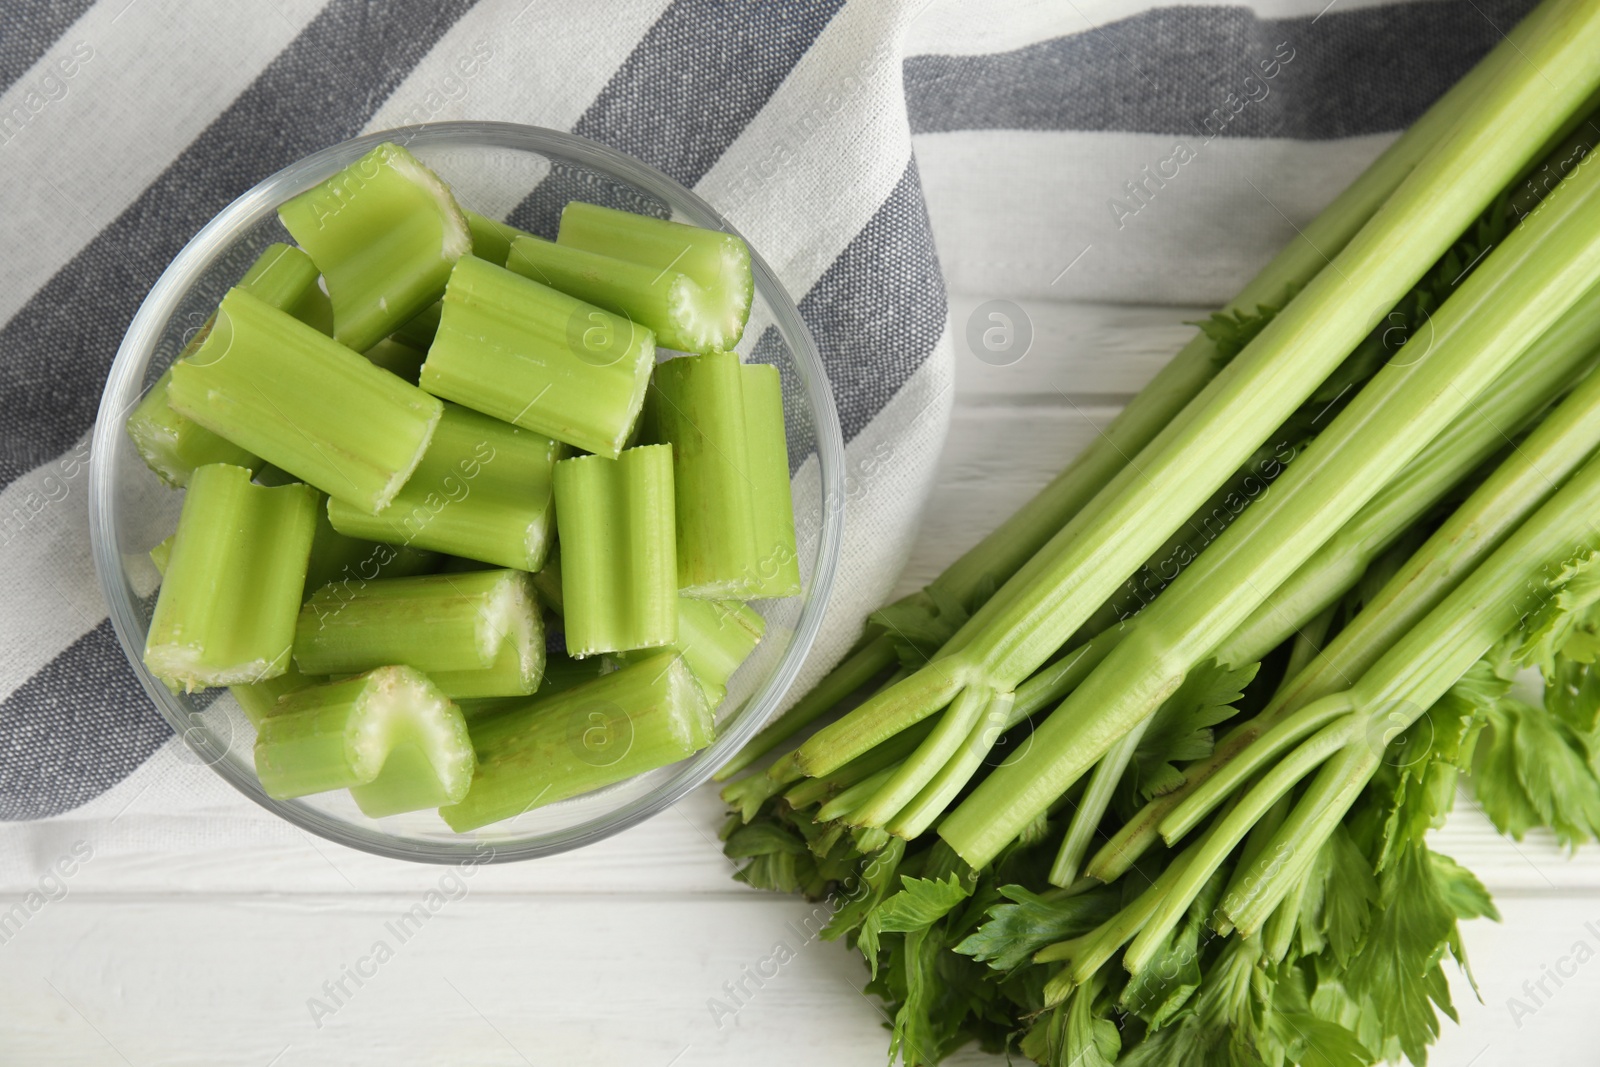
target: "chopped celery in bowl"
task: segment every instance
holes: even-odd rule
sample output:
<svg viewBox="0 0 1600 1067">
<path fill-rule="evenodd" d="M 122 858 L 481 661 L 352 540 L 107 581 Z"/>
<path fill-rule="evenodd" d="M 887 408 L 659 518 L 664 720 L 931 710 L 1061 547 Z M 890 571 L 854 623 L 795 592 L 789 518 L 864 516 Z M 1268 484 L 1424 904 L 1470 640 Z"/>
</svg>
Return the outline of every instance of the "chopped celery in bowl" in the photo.
<svg viewBox="0 0 1600 1067">
<path fill-rule="evenodd" d="M 126 333 L 108 379 L 94 433 L 90 512 L 95 563 L 120 643 L 158 710 L 199 757 L 249 798 L 305 829 L 360 850 L 424 862 L 525 859 L 581 847 L 651 817 L 712 776 L 777 709 L 819 630 L 841 545 L 843 441 L 823 365 L 792 301 L 760 256 L 705 201 L 645 165 L 580 137 L 507 123 L 455 122 L 383 131 L 322 150 L 259 182 L 203 227 L 157 281 Z M 684 515 L 700 499 L 728 518 L 729 542 Z M 739 454 L 758 484 L 732 480 L 717 451 Z M 507 358 L 531 338 L 566 362 Z M 678 361 L 707 360 L 703 373 L 656 374 Z M 728 396 L 761 416 L 728 421 Z M 583 189 L 570 211 L 555 189 Z"/>
</svg>

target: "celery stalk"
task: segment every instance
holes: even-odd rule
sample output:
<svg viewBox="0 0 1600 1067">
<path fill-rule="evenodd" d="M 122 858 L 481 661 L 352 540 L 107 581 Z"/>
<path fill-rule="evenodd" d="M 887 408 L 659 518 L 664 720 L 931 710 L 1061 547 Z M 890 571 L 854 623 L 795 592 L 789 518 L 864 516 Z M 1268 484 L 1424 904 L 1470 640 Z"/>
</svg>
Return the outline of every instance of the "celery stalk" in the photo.
<svg viewBox="0 0 1600 1067">
<path fill-rule="evenodd" d="M 649 330 L 500 267 L 465 256 L 451 274 L 439 327 L 421 374 L 422 387 L 440 397 L 608 458 L 616 458 L 634 428 L 654 362 L 655 341 Z"/>
<path fill-rule="evenodd" d="M 148 555 L 158 574 L 164 577 L 170 558 L 171 548 L 175 535 L 169 535 L 151 549 Z"/>
<path fill-rule="evenodd" d="M 1257 661 L 1356 584 L 1361 574 L 1398 536 L 1477 467 L 1494 456 L 1593 364 L 1600 353 L 1600 290 L 1591 290 L 1533 344 L 1524 356 L 1475 397 L 1470 408 L 1433 441 L 1284 583 L 1215 651 L 1220 662 L 1235 666 Z"/>
<path fill-rule="evenodd" d="M 691 671 L 678 655 L 664 652 L 553 696 L 540 698 L 473 724 L 472 741 L 478 757 L 477 773 L 464 799 L 439 811 L 454 831 L 463 832 L 519 815 L 533 808 L 560 801 L 684 759 L 711 742 L 713 721 Z"/>
<path fill-rule="evenodd" d="M 1265 754 L 1284 748 L 1342 712 L 1334 696 L 1353 678 L 1359 677 L 1416 625 L 1517 528 L 1518 524 L 1545 503 L 1600 446 L 1600 371 L 1591 373 L 1438 529 L 1395 576 L 1304 670 L 1287 680 L 1258 718 L 1228 733 L 1210 758 L 1188 769 L 1186 784 L 1163 800 L 1159 829 L 1170 840 L 1182 835 L 1249 776 Z"/>
<path fill-rule="evenodd" d="M 509 224 L 493 219 L 470 210 L 463 210 L 471 234 L 472 254 L 477 258 L 502 266 L 506 265 L 514 241 L 519 238 L 532 236 Z"/>
<path fill-rule="evenodd" d="M 505 264 L 509 269 L 652 329 L 660 347 L 694 353 L 707 353 L 733 347 L 742 328 L 742 321 L 718 321 L 721 310 L 691 277 L 677 271 L 629 261 L 528 235 L 514 240 Z"/>
<path fill-rule="evenodd" d="M 752 765 L 836 706 L 881 673 L 894 657 L 892 641 L 885 635 L 870 640 L 847 657 L 784 713 L 767 724 L 760 733 L 713 776 L 714 780 L 723 781 Z"/>
<path fill-rule="evenodd" d="M 543 566 L 531 576 L 534 588 L 541 604 L 558 616 L 563 615 L 564 603 L 561 590 L 561 568 L 559 546 L 552 546 Z"/>
<path fill-rule="evenodd" d="M 813 774 L 838 765 L 895 731 L 940 708 L 970 683 L 1009 689 L 1043 662 L 1175 528 L 1316 386 L 1557 131 L 1600 81 L 1600 71 L 1581 58 L 1600 46 L 1600 10 L 1561 6 L 1531 30 L 1519 51 L 1524 62 L 1503 66 L 1483 89 L 1469 119 L 1450 128 L 1353 239 L 1193 401 L 1193 410 L 1177 418 L 1098 497 L 967 621 L 938 660 L 815 735 L 801 750 L 802 765 Z M 1549 69 L 1568 75 L 1560 83 L 1541 72 Z"/>
<path fill-rule="evenodd" d="M 259 726 L 254 752 L 257 774 L 268 796 L 284 799 L 348 787 L 364 813 L 373 818 L 457 802 L 466 794 L 475 768 L 475 756 L 462 714 L 422 673 L 405 666 L 385 666 L 352 679 L 302 689 L 284 697 Z"/>
<path fill-rule="evenodd" d="M 455 261 L 471 252 L 471 231 L 447 185 L 404 148 L 386 141 L 334 176 L 279 206 L 279 219 L 322 272 L 332 304 L 335 340 L 357 351 L 367 350 L 439 299 Z"/>
<path fill-rule="evenodd" d="M 554 465 L 567 449 L 549 438 L 453 404 L 447 404 L 422 460 L 390 505 L 374 515 L 335 499 L 327 510 L 334 527 L 345 534 L 425 548 L 522 570 L 537 571 L 543 564 L 553 539 L 552 482 Z"/>
<path fill-rule="evenodd" d="M 426 357 L 425 351 L 392 338 L 384 338 L 363 353 L 368 361 L 413 385 L 417 384 L 422 364 Z"/>
<path fill-rule="evenodd" d="M 951 599 L 967 612 L 974 611 L 1036 553 L 1198 395 L 1228 360 L 1211 337 L 1200 332 L 1179 351 L 1088 446 L 1038 494 L 944 570 L 928 586 L 884 608 L 885 612 L 931 620 L 940 614 L 938 603 Z M 1255 313 L 1259 306 L 1280 304 L 1324 268 L 1330 256 L 1337 255 L 1442 136 L 1467 116 L 1479 93 L 1509 63 L 1523 61 L 1514 43 L 1532 30 L 1535 19 L 1550 18 L 1555 5 L 1547 5 L 1520 25 L 1431 106 L 1258 273 L 1218 314 L 1226 316 Z M 874 643 L 870 671 L 864 658 L 853 665 L 856 674 L 871 675 L 893 663 L 892 647 Z"/>
<path fill-rule="evenodd" d="M 644 439 L 672 445 L 677 504 L 678 581 L 684 595 L 711 598 L 772 598 L 797 594 L 800 588 L 780 381 L 775 366 L 741 365 L 735 353 L 712 352 L 704 355 L 670 360 L 658 367 L 646 400 Z"/>
<path fill-rule="evenodd" d="M 317 524 L 307 569 L 304 596 L 308 597 L 326 586 L 336 583 L 343 587 L 345 596 L 357 585 L 380 578 L 397 578 L 430 573 L 439 570 L 441 560 L 439 554 L 403 545 L 389 544 L 345 535 L 335 529 L 328 517 L 327 498 L 319 494 L 324 506 L 319 506 Z"/>
<path fill-rule="evenodd" d="M 746 598 L 776 598 L 800 594 L 801 584 L 794 518 L 780 372 L 776 366 L 764 364 L 744 364 L 741 369 L 747 458 L 753 510 L 757 568 L 753 581 L 744 594 Z"/>
<path fill-rule="evenodd" d="M 192 475 L 147 635 L 143 659 L 153 674 L 174 690 L 257 681 L 281 674 L 286 668 L 315 523 L 316 493 L 305 485 L 270 488 L 252 484 L 249 469 L 213 463 L 197 469 Z"/>
<path fill-rule="evenodd" d="M 759 564 L 756 547 L 753 490 L 744 417 L 741 366 L 735 353 L 720 352 L 671 360 L 658 366 L 647 396 L 644 439 L 671 446 L 676 507 L 677 586 L 685 595 L 718 599 L 741 596 L 752 583 Z"/>
<path fill-rule="evenodd" d="M 310 597 L 300 612 L 293 641 L 296 664 L 306 674 L 352 674 L 386 664 L 403 663 L 426 673 L 446 696 L 477 697 L 527 695 L 537 688 L 543 664 L 544 643 L 540 616 L 526 574 L 513 570 L 489 570 L 466 573 L 378 579 L 349 590 L 338 585 L 325 586 Z"/>
<path fill-rule="evenodd" d="M 420 460 L 442 411 L 442 403 L 281 311 L 236 288 L 223 299 L 214 328 L 198 352 L 173 368 L 167 396 L 174 409 L 336 498 L 373 511 L 386 507 Z"/>
<path fill-rule="evenodd" d="M 1592 553 L 1595 537 L 1593 517 L 1600 505 L 1600 460 L 1590 459 L 1422 620 L 1394 641 L 1340 698 L 1351 708 L 1350 741 L 1325 765 L 1256 860 L 1237 871 L 1235 878 L 1254 887 L 1247 899 L 1224 900 L 1222 911 L 1246 935 L 1257 931 L 1347 811 L 1350 803 L 1382 762 L 1385 740 L 1410 725 L 1521 619 L 1527 590 L 1544 588 L 1545 578 L 1578 553 Z M 1211 851 L 1201 847 L 1197 864 L 1211 862 Z"/>
<path fill-rule="evenodd" d="M 678 595 L 674 528 L 672 450 L 663 444 L 627 449 L 615 460 L 597 456 L 576 457 L 556 463 L 554 485 L 557 523 L 562 550 L 561 569 L 563 610 L 568 653 L 576 657 L 668 645 L 678 637 Z"/>
<path fill-rule="evenodd" d="M 312 686 L 324 684 L 330 679 L 324 676 L 305 675 L 295 666 L 292 656 L 283 674 L 261 681 L 231 685 L 230 691 L 247 719 L 259 729 L 264 719 L 275 711 L 281 698 Z"/>
<path fill-rule="evenodd" d="M 1439 310 L 1421 353 L 1402 349 L 1277 483 L 1259 507 L 1252 507 L 1134 623 L 1134 631 L 1039 729 L 1028 755 L 990 777 L 941 827 L 941 836 L 972 864 L 984 863 L 1127 731 L 1149 714 L 1183 681 L 1188 669 L 1249 616 L 1258 605 L 1461 411 L 1600 277 L 1600 170 L 1580 167 L 1486 259 Z M 1600 8 L 1588 23 L 1600 46 Z"/>
<path fill-rule="evenodd" d="M 533 246 L 523 247 L 531 265 L 595 292 L 595 297 L 583 297 L 603 306 L 612 301 L 616 311 L 654 328 L 656 320 L 671 328 L 661 341 L 664 346 L 692 352 L 733 349 L 741 338 L 754 294 L 749 250 L 741 239 L 726 233 L 574 201 L 564 206 L 556 245 L 589 255 L 572 257 Z M 625 272 L 618 259 L 655 273 L 648 282 L 642 272 Z"/>
<path fill-rule="evenodd" d="M 221 462 L 256 469 L 262 462 L 260 458 L 171 409 L 166 393 L 172 370 L 166 369 L 131 412 L 126 428 L 142 458 L 168 485 L 183 487 L 195 468 L 210 463 Z M 239 282 L 238 287 L 326 333 L 332 322 L 326 298 L 316 284 L 318 273 L 308 256 L 298 249 L 278 242 L 267 247 Z M 214 322 L 214 315 L 197 330 L 177 357 L 179 361 L 192 355 L 205 340 Z"/>
<path fill-rule="evenodd" d="M 441 318 L 443 305 L 442 300 L 432 303 L 394 332 L 390 339 L 399 344 L 426 352 L 435 338 Z"/>
<path fill-rule="evenodd" d="M 754 650 L 765 632 L 765 621 L 761 615 L 737 601 L 711 601 L 679 595 L 677 638 L 664 649 L 677 652 L 684 660 L 700 685 L 709 708 L 714 711 L 725 699 L 727 681 Z M 625 665 L 655 654 L 654 649 L 614 654 L 610 659 Z"/>
</svg>

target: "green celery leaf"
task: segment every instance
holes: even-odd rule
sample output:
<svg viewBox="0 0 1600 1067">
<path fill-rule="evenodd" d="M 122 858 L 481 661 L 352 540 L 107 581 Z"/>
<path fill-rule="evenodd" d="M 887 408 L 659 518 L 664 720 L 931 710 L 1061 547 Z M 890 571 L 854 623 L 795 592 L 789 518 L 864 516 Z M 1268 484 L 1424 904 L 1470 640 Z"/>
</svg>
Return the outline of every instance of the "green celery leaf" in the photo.
<svg viewBox="0 0 1600 1067">
<path fill-rule="evenodd" d="M 1357 846 L 1346 828 L 1339 824 L 1320 850 L 1314 866 L 1308 874 L 1307 890 L 1302 899 L 1300 926 L 1303 951 L 1309 954 L 1327 947 L 1342 968 L 1347 966 L 1366 932 L 1378 894 L 1378 884 L 1370 862 Z"/>
<path fill-rule="evenodd" d="M 1453 1015 L 1439 962 L 1455 930 L 1455 916 L 1440 891 L 1426 846 L 1417 845 L 1404 849 L 1394 864 L 1381 875 L 1379 904 L 1367 937 L 1348 968 L 1347 978 L 1350 991 L 1368 1000 L 1386 1035 L 1393 1035 L 1412 1064 L 1425 1065 L 1427 1048 L 1440 1034 L 1435 1004 Z"/>
<path fill-rule="evenodd" d="M 1302 1067 L 1368 1067 L 1376 1059 L 1354 1033 L 1337 1023 L 1323 1019 L 1308 1012 L 1270 1014 L 1268 1024 L 1276 1038 L 1288 1051 L 1290 1061 Z"/>
<path fill-rule="evenodd" d="M 1153 1030 L 1158 1030 L 1175 1019 L 1202 982 L 1200 955 L 1203 937 L 1207 943 L 1216 936 L 1207 926 L 1231 872 L 1227 865 L 1222 865 L 1212 874 L 1190 905 L 1181 921 L 1139 974 L 1132 976 L 1124 987 L 1118 1002 L 1124 1009 L 1140 1017 Z"/>
<path fill-rule="evenodd" d="M 1600 833 L 1600 787 L 1581 750 L 1581 744 L 1559 720 L 1543 709 L 1507 699 L 1502 706 L 1517 708 L 1517 723 L 1514 734 L 1515 767 L 1526 794 L 1544 825 L 1549 826 L 1562 843 L 1574 847 Z"/>
<path fill-rule="evenodd" d="M 724 852 L 729 858 L 737 859 L 781 853 L 805 854 L 809 851 L 804 839 L 791 830 L 771 821 L 761 821 L 736 828 L 727 838 L 724 845 Z"/>
<path fill-rule="evenodd" d="M 1235 704 L 1259 669 L 1259 663 L 1230 670 L 1211 659 L 1193 668 L 1178 689 L 1158 709 L 1140 741 L 1125 778 L 1143 801 L 1174 790 L 1182 784 L 1183 776 L 1173 763 L 1203 759 L 1211 754 L 1214 740 L 1212 727 L 1236 714 Z"/>
<path fill-rule="evenodd" d="M 1574 646 L 1570 638 L 1562 654 L 1556 657 L 1553 670 L 1545 675 L 1544 705 L 1581 735 L 1589 736 L 1600 729 L 1600 671 L 1591 660 L 1578 660 L 1565 654 Z"/>
<path fill-rule="evenodd" d="M 1088 933 L 1116 913 L 1119 894 L 1093 891 L 1069 896 L 1058 890 L 1041 895 L 1033 893 L 1019 885 L 1000 886 L 999 893 L 1010 902 L 989 908 L 988 919 L 977 931 L 955 946 L 955 951 L 967 955 L 999 971 L 1011 971 L 1027 962 L 1033 953 L 1046 945 Z"/>
<path fill-rule="evenodd" d="M 1590 636 L 1574 641 L 1574 651 L 1582 655 L 1592 642 L 1593 620 L 1589 618 L 1589 610 L 1600 602 L 1600 552 L 1586 552 L 1567 561 L 1546 581 L 1547 594 L 1538 607 L 1524 618 L 1519 630 L 1519 642 L 1513 656 L 1517 665 L 1538 666 L 1547 676 L 1554 672 L 1554 658 L 1583 627 L 1589 628 Z"/>
<path fill-rule="evenodd" d="M 963 885 L 957 875 L 952 874 L 945 880 L 903 878 L 901 890 L 886 899 L 877 911 L 881 930 L 885 932 L 912 932 L 925 929 L 944 916 L 969 895 L 969 889 Z"/>
<path fill-rule="evenodd" d="M 1514 712 L 1497 704 L 1487 712 L 1487 724 L 1475 747 L 1471 782 L 1477 803 L 1499 832 L 1520 841 L 1530 829 L 1543 825 L 1543 820 L 1523 786 L 1517 767 L 1515 736 L 1518 719 Z"/>
<path fill-rule="evenodd" d="M 881 852 L 863 859 L 852 877 L 843 880 L 839 890 L 842 901 L 820 935 L 825 940 L 835 940 L 858 929 L 889 894 L 904 852 L 905 841 L 897 839 Z M 863 947 L 863 953 L 875 969 L 876 945 L 874 941 L 871 954 Z"/>
<path fill-rule="evenodd" d="M 911 670 L 919 669 L 930 661 L 966 621 L 969 616 L 958 598 L 930 586 L 912 596 L 882 608 L 869 616 L 868 625 L 879 629 L 890 637 L 901 665 Z"/>
</svg>

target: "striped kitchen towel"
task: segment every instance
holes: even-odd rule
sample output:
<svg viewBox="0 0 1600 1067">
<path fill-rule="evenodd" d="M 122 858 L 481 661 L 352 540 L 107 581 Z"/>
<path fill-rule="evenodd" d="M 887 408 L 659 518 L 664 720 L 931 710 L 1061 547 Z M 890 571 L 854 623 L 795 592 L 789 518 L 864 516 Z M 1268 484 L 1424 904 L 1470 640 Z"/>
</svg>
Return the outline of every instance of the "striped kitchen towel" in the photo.
<svg viewBox="0 0 1600 1067">
<path fill-rule="evenodd" d="M 1217 305 L 1532 6 L 1527 0 L 1262 0 L 1231 6 L 1157 6 L 1146 0 L 625 0 L 97 0 L 9 0 L 0 18 L 0 564 L 0 865 L 21 875 L 61 826 L 96 826 L 98 849 L 131 851 L 203 845 L 269 819 L 188 757 L 135 682 L 107 621 L 90 562 L 85 512 L 88 433 L 109 363 L 138 304 L 166 264 L 205 221 L 254 182 L 306 153 L 363 132 L 424 121 L 477 117 L 568 129 L 630 153 L 699 192 L 749 237 L 794 295 L 826 361 L 845 432 L 851 485 L 844 559 L 824 634 L 801 681 L 815 679 L 855 639 L 862 616 L 890 593 L 916 530 L 942 444 L 957 359 L 968 359 L 997 305 L 1026 344 L 1030 314 L 1062 301 Z M 540 229 L 560 201 L 548 188 L 525 199 L 511 220 Z"/>
</svg>

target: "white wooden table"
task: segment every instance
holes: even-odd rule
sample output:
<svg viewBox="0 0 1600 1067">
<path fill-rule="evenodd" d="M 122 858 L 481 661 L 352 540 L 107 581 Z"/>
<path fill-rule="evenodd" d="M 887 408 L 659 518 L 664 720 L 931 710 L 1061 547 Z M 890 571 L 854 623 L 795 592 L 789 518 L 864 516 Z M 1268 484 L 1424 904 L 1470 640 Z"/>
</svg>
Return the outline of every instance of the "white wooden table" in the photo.
<svg viewBox="0 0 1600 1067">
<path fill-rule="evenodd" d="M 202 849 L 92 858 L 74 872 L 63 898 L 48 903 L 0 947 L 0 1065 L 175 1065 L 632 1065 L 650 1067 L 760 1063 L 826 1067 L 881 1064 L 886 1040 L 879 1007 L 859 992 L 865 969 L 843 946 L 808 940 L 808 903 L 741 888 L 715 841 L 722 808 L 709 788 L 648 823 L 583 852 L 528 864 L 477 869 L 464 879 L 447 870 L 380 861 L 273 824 Z M 1195 309 L 1030 305 L 1035 337 L 1030 355 L 1010 368 L 985 367 L 963 348 L 964 321 L 979 297 L 952 301 L 958 364 L 956 409 L 935 492 L 902 585 L 920 584 L 1056 471 L 1186 337 Z M 1449 1025 L 1431 1063 L 1445 1067 L 1592 1063 L 1600 1026 L 1600 849 L 1569 860 L 1547 839 L 1506 843 L 1465 802 L 1436 844 L 1478 873 L 1493 891 L 1506 921 L 1469 923 L 1466 936 L 1484 1003 L 1460 980 L 1453 983 L 1463 1026 Z M 795 954 L 773 977 L 736 998 L 727 989 L 781 944 Z M 398 917 L 419 907 L 426 918 L 401 929 Z M 999 1062 L 968 1052 L 960 1064 Z M 1513 1014 L 1510 996 L 1530 1009 Z"/>
</svg>

